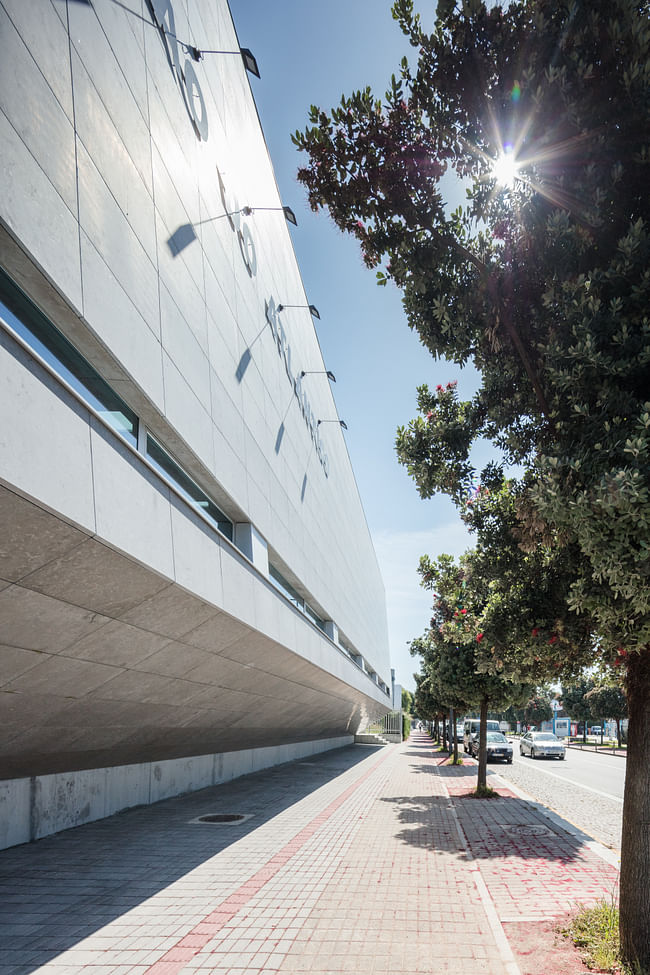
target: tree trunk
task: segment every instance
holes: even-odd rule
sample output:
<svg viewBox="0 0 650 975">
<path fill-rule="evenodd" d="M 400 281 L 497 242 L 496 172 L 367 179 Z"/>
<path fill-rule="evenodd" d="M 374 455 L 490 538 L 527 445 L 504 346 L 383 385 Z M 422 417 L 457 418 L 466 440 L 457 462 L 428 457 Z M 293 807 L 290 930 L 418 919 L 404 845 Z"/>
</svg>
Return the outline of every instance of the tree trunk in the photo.
<svg viewBox="0 0 650 975">
<path fill-rule="evenodd" d="M 458 764 L 458 745 L 456 733 L 456 722 L 457 724 L 456 712 L 453 707 L 450 711 L 450 743 L 452 739 L 453 734 L 453 760 L 454 764 Z"/>
<path fill-rule="evenodd" d="M 650 776 L 648 772 L 650 765 L 650 647 L 646 647 L 642 652 L 628 654 L 627 693 L 629 718 L 625 790 L 624 795 L 620 885 L 620 935 L 622 956 L 629 965 L 638 964 L 641 975 L 650 975 L 650 840 Z"/>
<path fill-rule="evenodd" d="M 481 701 L 480 708 L 479 752 L 478 759 L 479 763 L 478 768 L 478 776 L 477 789 L 487 788 L 487 763 L 486 730 L 488 710 L 488 701 L 486 697 Z"/>
</svg>

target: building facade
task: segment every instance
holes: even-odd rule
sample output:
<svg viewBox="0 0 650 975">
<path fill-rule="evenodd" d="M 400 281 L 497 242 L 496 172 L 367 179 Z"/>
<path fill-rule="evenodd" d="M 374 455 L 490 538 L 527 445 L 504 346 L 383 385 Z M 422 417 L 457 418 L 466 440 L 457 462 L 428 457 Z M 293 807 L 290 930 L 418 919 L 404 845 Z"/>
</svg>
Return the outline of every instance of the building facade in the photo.
<svg viewBox="0 0 650 975">
<path fill-rule="evenodd" d="M 271 764 L 349 742 L 361 723 L 391 709 L 390 672 L 384 590 L 295 256 L 239 44 L 226 0 L 92 0 L 0 0 L 0 699 L 3 733 L 0 749 L 0 845 L 13 845 L 134 805 L 201 787 Z"/>
</svg>

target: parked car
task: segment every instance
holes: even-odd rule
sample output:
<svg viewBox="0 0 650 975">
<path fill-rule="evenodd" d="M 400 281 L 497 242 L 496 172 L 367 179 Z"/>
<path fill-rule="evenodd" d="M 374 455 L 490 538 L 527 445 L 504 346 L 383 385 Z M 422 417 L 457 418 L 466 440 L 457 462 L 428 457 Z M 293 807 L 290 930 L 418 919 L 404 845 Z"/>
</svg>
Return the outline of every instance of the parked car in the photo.
<svg viewBox="0 0 650 975">
<path fill-rule="evenodd" d="M 463 740 L 464 748 L 464 753 L 472 753 L 472 741 L 479 738 L 480 730 L 480 719 L 465 719 Z M 487 720 L 487 724 L 486 731 L 500 733 L 499 722 L 495 720 Z"/>
<path fill-rule="evenodd" d="M 566 750 L 564 743 L 557 738 L 554 734 L 547 732 L 527 732 L 520 740 L 520 755 L 529 754 L 531 758 L 544 757 L 549 757 L 558 758 L 562 760 L 565 758 Z"/>
<path fill-rule="evenodd" d="M 493 731 L 488 731 L 486 737 L 487 761 L 501 760 L 511 764 L 513 760 L 513 747 L 502 733 Z M 479 749 L 479 738 L 477 737 L 471 742 L 471 754 L 478 759 Z"/>
<path fill-rule="evenodd" d="M 456 726 L 456 741 L 462 743 L 464 739 L 464 726 L 461 724 Z M 445 740 L 447 741 L 449 737 L 449 731 L 447 726 L 445 732 Z M 453 737 L 452 742 L 453 744 Z"/>
</svg>

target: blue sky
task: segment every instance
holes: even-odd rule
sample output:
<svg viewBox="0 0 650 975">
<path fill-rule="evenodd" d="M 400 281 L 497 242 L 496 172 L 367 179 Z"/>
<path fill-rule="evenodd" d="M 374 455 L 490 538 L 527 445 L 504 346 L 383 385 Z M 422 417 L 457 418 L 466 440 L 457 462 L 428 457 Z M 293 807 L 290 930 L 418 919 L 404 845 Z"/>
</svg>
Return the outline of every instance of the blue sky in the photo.
<svg viewBox="0 0 650 975">
<path fill-rule="evenodd" d="M 407 423 L 416 413 L 416 386 L 458 380 L 460 395 L 470 397 L 476 386 L 475 372 L 434 360 L 407 326 L 398 291 L 376 286 L 375 272 L 363 267 L 357 243 L 339 232 L 325 213 L 312 214 L 295 174 L 303 159 L 290 141 L 290 133 L 306 126 L 311 103 L 329 110 L 343 95 L 369 85 L 382 96 L 402 57 L 413 52 L 392 17 L 389 0 L 330 0 L 325 4 L 299 0 L 229 0 L 241 46 L 251 48 L 260 66 L 261 79 L 250 79 L 283 201 L 294 209 L 300 226 L 291 233 L 309 301 L 317 305 L 322 319 L 316 324 L 326 366 L 337 376 L 333 390 L 339 413 L 348 425 L 346 440 L 386 588 L 392 663 L 399 683 L 413 690 L 413 673 L 420 665 L 408 652 L 407 642 L 423 632 L 429 620 L 431 596 L 420 588 L 417 567 L 420 554 L 461 553 L 471 543 L 451 504 L 443 496 L 424 502 L 394 454 L 396 426 Z M 461 202 L 462 192 L 451 186 L 449 204 Z"/>
</svg>

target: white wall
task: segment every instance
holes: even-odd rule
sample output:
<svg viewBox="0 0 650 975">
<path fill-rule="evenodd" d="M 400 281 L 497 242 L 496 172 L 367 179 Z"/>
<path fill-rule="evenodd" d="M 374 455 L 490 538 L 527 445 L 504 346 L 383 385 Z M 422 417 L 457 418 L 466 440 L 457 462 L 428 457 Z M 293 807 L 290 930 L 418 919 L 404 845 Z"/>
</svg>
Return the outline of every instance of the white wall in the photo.
<svg viewBox="0 0 650 975">
<path fill-rule="evenodd" d="M 249 521 L 315 603 L 390 684 L 384 589 L 340 429 L 333 424 L 321 429 L 330 469 L 325 477 L 265 314 L 265 302 L 307 304 L 283 214 L 259 209 L 242 221 L 255 246 L 256 274 L 249 275 L 221 200 L 217 167 L 232 199 L 257 208 L 281 205 L 247 77 L 239 56 L 209 56 L 193 65 L 205 102 L 209 138 L 197 139 L 159 31 L 108 0 L 95 0 L 94 5 L 0 0 L 0 218 L 7 231 L 4 254 L 15 240 L 26 257 L 20 269 L 21 282 L 194 476 L 236 521 Z M 120 499 L 150 493 L 94 427 L 88 436 L 73 414 L 60 418 L 73 466 L 63 454 L 47 457 L 48 443 L 15 444 L 15 466 L 5 480 L 167 576 L 171 576 L 171 537 L 178 529 L 176 514 L 169 525 L 163 508 L 146 509 L 147 524 L 128 520 Z M 213 49 L 236 50 L 237 43 L 226 0 L 173 0 L 176 36 Z M 292 371 L 324 368 L 309 311 L 289 308 L 280 316 L 292 353 Z M 196 566 L 214 558 L 186 527 L 185 551 L 173 568 L 183 585 L 211 600 L 214 595 Z M 316 417 L 337 415 L 326 377 L 310 376 L 304 382 Z M 234 573 L 223 575 L 225 609 L 234 614 L 252 612 Z M 200 221 L 198 239 L 174 258 L 166 242 L 180 225 Z M 38 416 L 38 406 L 14 386 L 10 396 Z M 65 474 L 84 457 L 84 477 L 70 485 Z M 30 268 L 39 269 L 65 301 L 42 285 Z M 236 373 L 247 348 L 251 359 L 242 377 Z M 131 6 L 150 21 L 147 4 L 135 2 Z M 274 450 L 282 420 L 285 430 L 279 451 Z"/>
<path fill-rule="evenodd" d="M 135 806 L 151 804 L 174 796 L 220 784 L 241 776 L 280 764 L 348 745 L 354 740 L 350 735 L 335 739 L 321 740 L 150 763 L 86 770 L 0 781 L 0 849 L 36 840 L 52 834 L 106 817 Z"/>
</svg>

